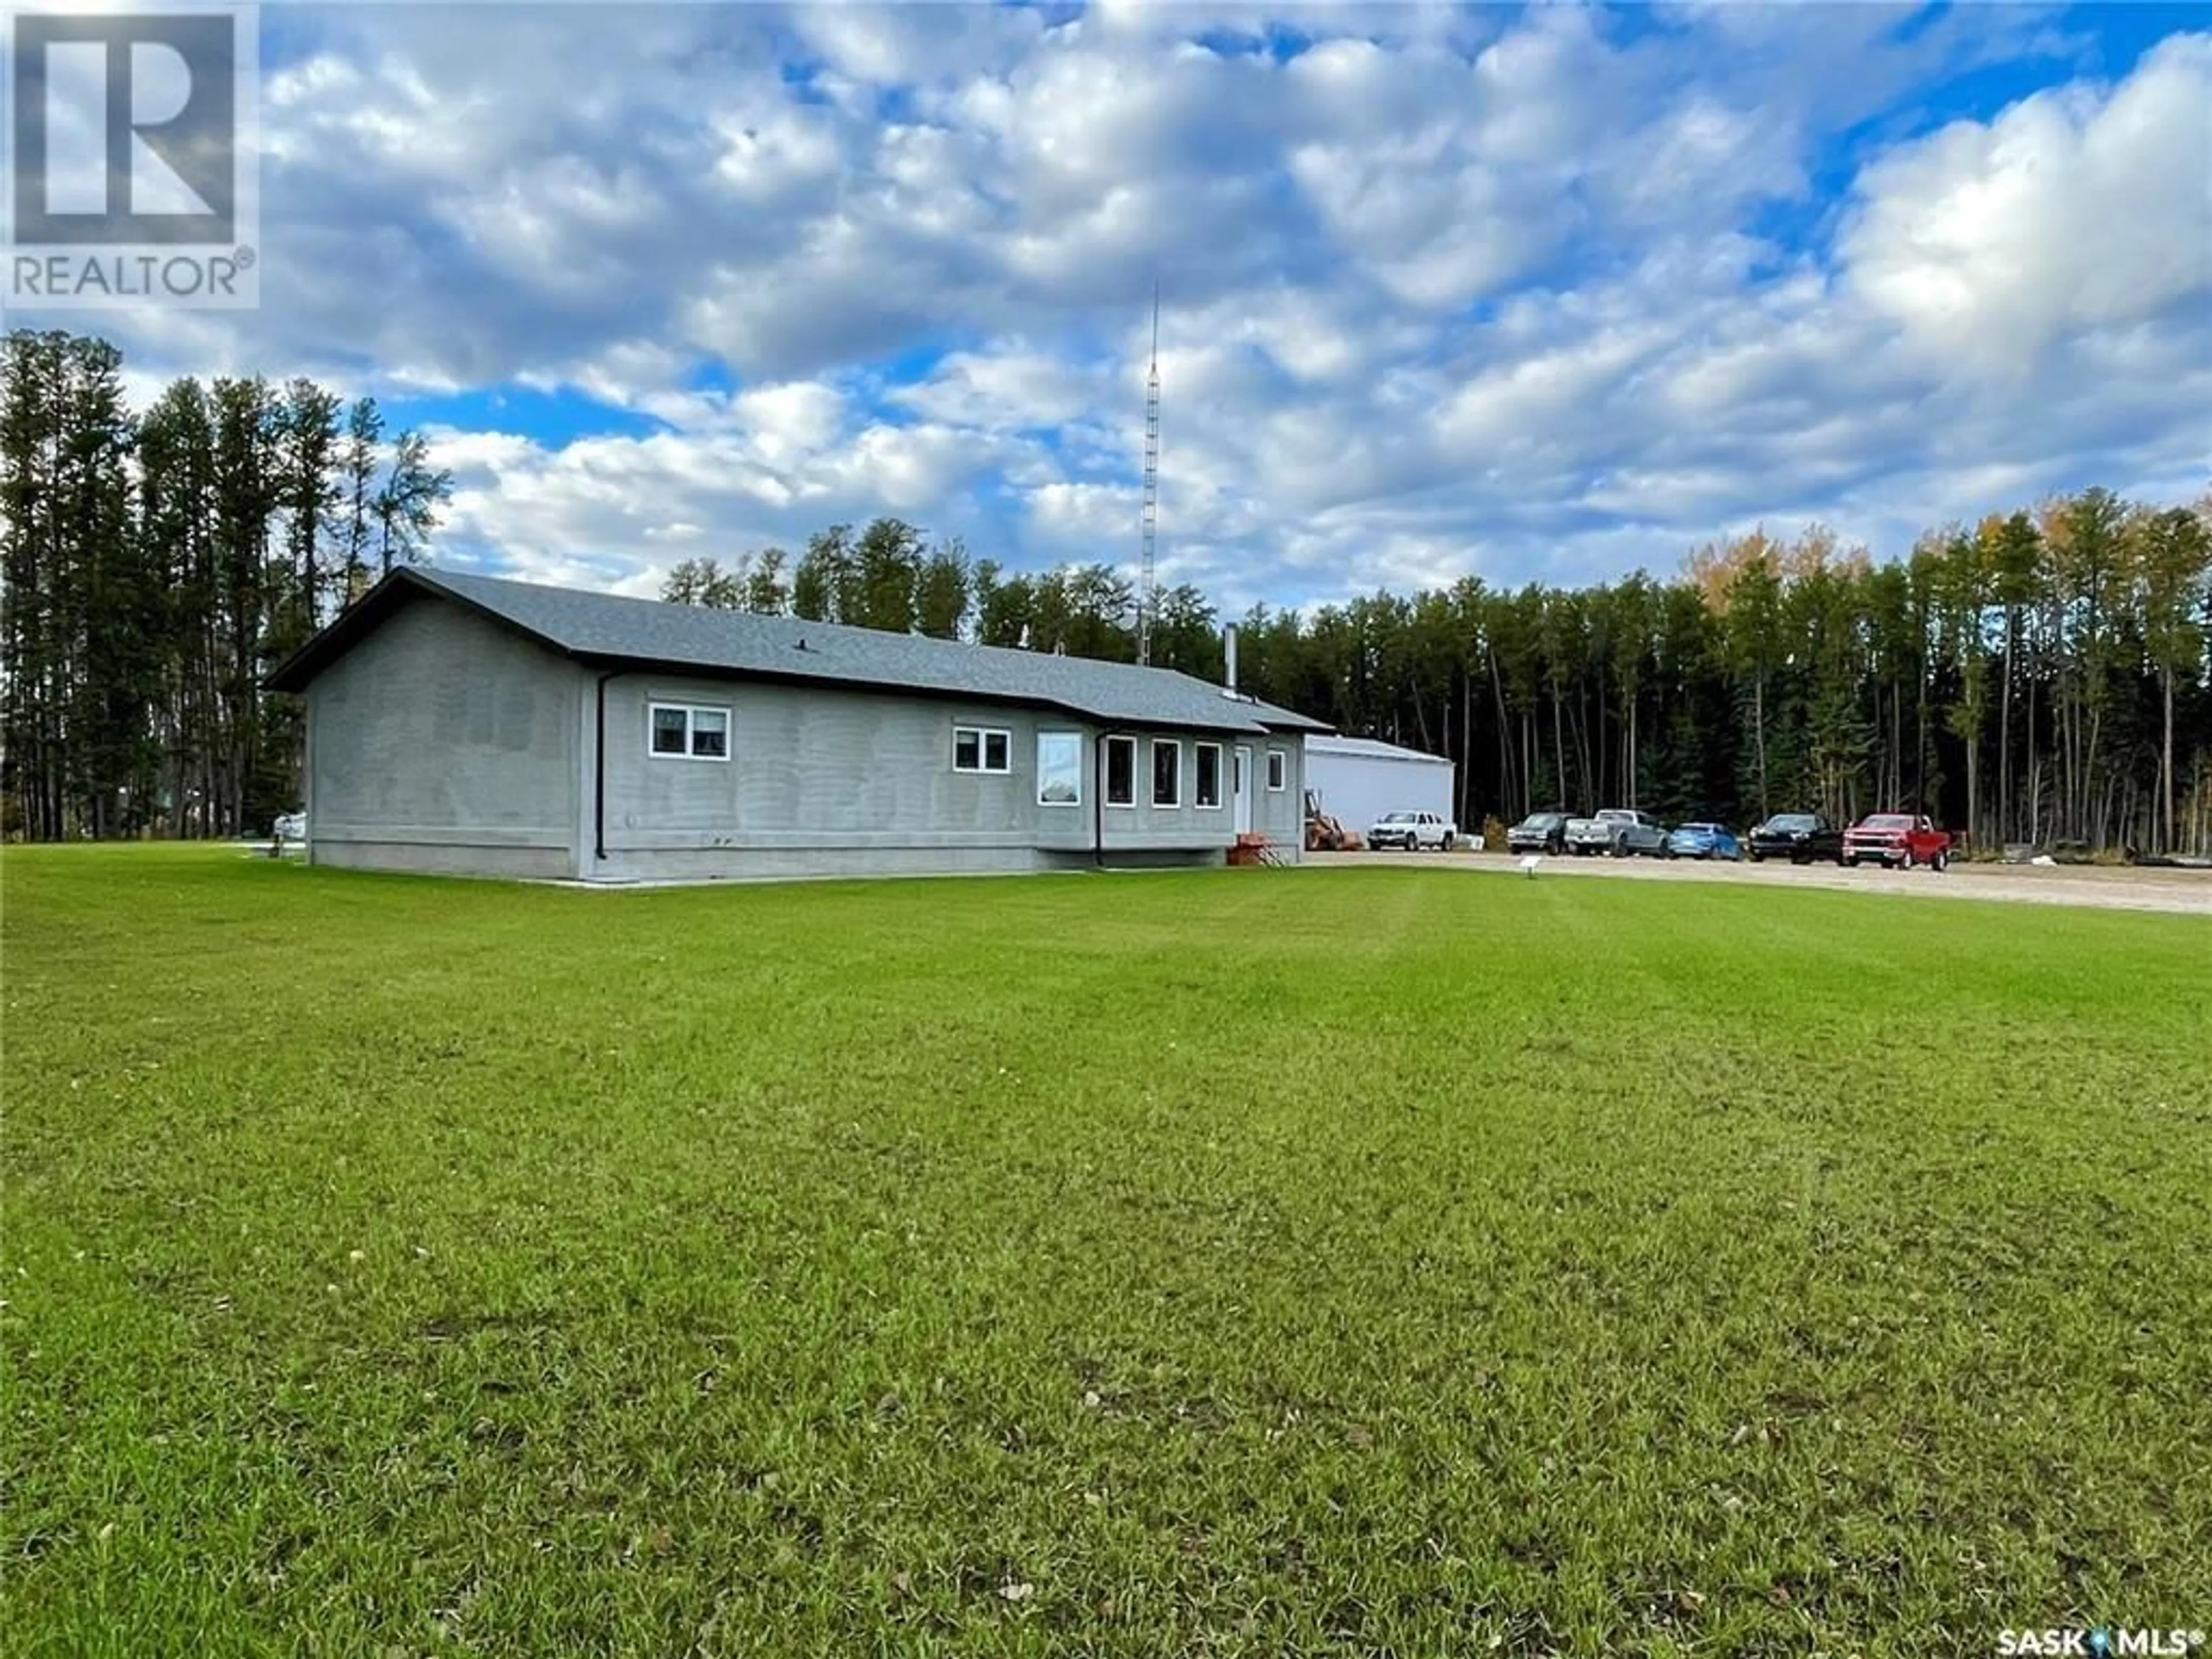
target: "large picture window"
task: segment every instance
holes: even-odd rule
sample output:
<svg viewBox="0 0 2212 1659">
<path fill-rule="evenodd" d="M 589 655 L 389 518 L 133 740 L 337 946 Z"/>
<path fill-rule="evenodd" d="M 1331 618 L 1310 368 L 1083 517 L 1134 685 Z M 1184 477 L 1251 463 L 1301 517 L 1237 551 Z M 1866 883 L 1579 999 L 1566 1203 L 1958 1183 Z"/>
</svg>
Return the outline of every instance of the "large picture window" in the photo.
<svg viewBox="0 0 2212 1659">
<path fill-rule="evenodd" d="M 1136 740 L 1127 737 L 1109 737 L 1104 741 L 1106 782 L 1104 802 L 1109 806 L 1131 807 L 1135 805 Z"/>
<path fill-rule="evenodd" d="M 991 774 L 1006 774 L 1011 772 L 1011 734 L 1006 730 L 962 726 L 954 727 L 954 769 L 957 772 Z"/>
<path fill-rule="evenodd" d="M 650 704 L 650 752 L 654 757 L 724 760 L 728 759 L 730 711 L 726 708 L 656 702 Z"/>
<path fill-rule="evenodd" d="M 1079 733 L 1066 732 L 1040 732 L 1037 735 L 1038 802 L 1044 805 L 1079 805 L 1082 799 L 1082 739 Z"/>
<path fill-rule="evenodd" d="M 1218 809 L 1223 805 L 1221 786 L 1222 748 L 1218 744 L 1200 743 L 1194 748 L 1195 771 L 1194 804 L 1198 809 Z"/>
<path fill-rule="evenodd" d="M 1175 807 L 1179 805 L 1182 778 L 1181 743 L 1176 740 L 1153 739 L 1152 745 L 1152 802 L 1155 807 Z"/>
</svg>

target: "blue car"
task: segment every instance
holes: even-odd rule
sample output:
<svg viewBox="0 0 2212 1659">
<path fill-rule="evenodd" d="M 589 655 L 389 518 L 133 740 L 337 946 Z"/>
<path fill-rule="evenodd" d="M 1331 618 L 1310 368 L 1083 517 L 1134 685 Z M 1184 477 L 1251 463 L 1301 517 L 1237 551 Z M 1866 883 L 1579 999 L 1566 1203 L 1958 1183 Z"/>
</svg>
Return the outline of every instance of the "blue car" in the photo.
<svg viewBox="0 0 2212 1659">
<path fill-rule="evenodd" d="M 1667 837 L 1666 850 L 1668 856 L 1711 859 L 1741 860 L 1743 851 L 1738 838 L 1724 826 L 1711 823 L 1686 823 L 1674 829 Z"/>
</svg>

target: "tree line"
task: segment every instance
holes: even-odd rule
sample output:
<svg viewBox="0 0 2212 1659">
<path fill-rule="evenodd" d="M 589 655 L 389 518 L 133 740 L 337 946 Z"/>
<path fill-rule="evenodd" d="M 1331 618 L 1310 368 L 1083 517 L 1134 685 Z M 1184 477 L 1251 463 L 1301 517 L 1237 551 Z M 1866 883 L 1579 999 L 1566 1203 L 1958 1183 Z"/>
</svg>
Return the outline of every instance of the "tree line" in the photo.
<svg viewBox="0 0 2212 1659">
<path fill-rule="evenodd" d="M 1984 848 L 2012 843 L 2212 854 L 2212 496 L 2188 507 L 2136 503 L 2095 488 L 1926 533 L 1901 557 L 1879 561 L 1816 524 L 1784 538 L 1761 529 L 1693 549 L 1668 580 L 1641 573 L 1592 588 L 1492 587 L 1476 577 L 1407 597 L 1382 593 L 1303 613 L 1255 608 L 1238 618 L 1240 688 L 1342 728 L 1449 757 L 1456 764 L 1460 822 L 1618 805 L 1744 826 L 1779 810 L 1819 811 L 1845 823 L 1871 810 L 1925 811 Z M 781 549 L 678 566 L 665 599 L 1130 662 L 1136 659 L 1136 592 L 1120 571 L 1098 562 L 1018 574 L 891 518 L 820 532 L 795 560 Z M 1156 597 L 1153 662 L 1210 680 L 1224 674 L 1221 617 L 1198 590 L 1178 585 Z"/>
<path fill-rule="evenodd" d="M 417 431 L 388 434 L 374 398 L 350 402 L 306 378 L 276 386 L 258 378 L 174 380 L 141 413 L 126 404 L 120 355 L 108 342 L 64 333 L 14 331 L 0 365 L 0 808 L 8 834 L 38 840 L 147 834 L 199 837 L 264 832 L 274 815 L 298 805 L 303 731 L 297 699 L 263 690 L 264 674 L 393 565 L 418 560 L 453 487 Z"/>
<path fill-rule="evenodd" d="M 1984 846 L 2014 842 L 2206 854 L 2212 843 L 2212 496 L 2186 507 L 2130 501 L 2094 488 L 1925 534 L 1899 556 L 1880 561 L 1814 525 L 1786 538 L 1761 530 L 1698 547 L 1665 579 L 1643 572 L 1591 588 L 1494 587 L 1480 580 L 1294 612 L 1258 607 L 1237 617 L 1241 688 L 1358 732 L 1449 756 L 1457 764 L 1460 821 L 1618 805 L 1743 824 L 1778 810 L 1924 810 Z M 179 380 L 138 414 L 126 405 L 117 351 L 96 338 L 15 331 L 0 368 L 0 813 L 10 835 L 253 834 L 299 800 L 301 731 L 297 700 L 261 690 L 266 672 L 393 565 L 419 559 L 453 488 L 417 432 L 387 436 L 374 399 L 343 400 L 311 380 Z M 779 549 L 678 565 L 663 592 L 671 600 L 1133 662 L 1138 596 L 1123 572 L 1103 562 L 1020 572 L 889 517 L 820 531 L 796 556 Z M 1152 661 L 1212 681 L 1224 675 L 1223 615 L 1197 588 L 1178 584 L 1155 595 Z"/>
<path fill-rule="evenodd" d="M 659 597 L 670 602 L 774 614 L 1018 648 L 1132 662 L 1137 658 L 1136 590 L 1127 575 L 1104 562 L 1067 565 L 1039 573 L 1009 572 L 995 560 L 972 558 L 959 538 L 931 544 L 922 531 L 896 517 L 881 517 L 860 529 L 838 523 L 812 536 L 799 558 L 775 546 L 738 556 L 727 565 L 713 557 L 690 558 L 676 566 L 664 580 Z M 1161 591 L 1155 600 L 1152 662 L 1201 675 L 1218 672 L 1223 650 L 1216 611 L 1196 588 L 1182 585 Z"/>
</svg>

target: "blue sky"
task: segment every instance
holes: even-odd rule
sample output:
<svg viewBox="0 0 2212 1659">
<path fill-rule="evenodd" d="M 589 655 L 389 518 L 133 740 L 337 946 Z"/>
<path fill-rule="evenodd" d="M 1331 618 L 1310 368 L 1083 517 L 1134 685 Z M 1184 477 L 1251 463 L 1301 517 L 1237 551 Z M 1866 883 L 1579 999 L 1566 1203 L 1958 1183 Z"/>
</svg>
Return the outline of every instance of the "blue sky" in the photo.
<svg viewBox="0 0 2212 1659">
<path fill-rule="evenodd" d="M 1675 566 L 1694 544 L 1747 526 L 1820 520 L 1887 555 L 1926 528 L 2095 482 L 2156 500 L 2194 499 L 2212 475 L 2212 8 L 1693 4 L 1617 9 L 1320 3 L 1249 6 L 270 6 L 264 14 L 263 306 L 256 313 L 53 318 L 117 337 L 143 385 L 182 372 L 317 374 L 426 428 L 460 484 L 440 557 L 547 578 L 648 592 L 676 558 L 799 544 L 820 525 L 894 512 L 1012 567 L 1135 557 L 1148 297 L 1162 289 L 1163 572 L 1240 610 L 1452 580 L 1582 582 Z"/>
</svg>

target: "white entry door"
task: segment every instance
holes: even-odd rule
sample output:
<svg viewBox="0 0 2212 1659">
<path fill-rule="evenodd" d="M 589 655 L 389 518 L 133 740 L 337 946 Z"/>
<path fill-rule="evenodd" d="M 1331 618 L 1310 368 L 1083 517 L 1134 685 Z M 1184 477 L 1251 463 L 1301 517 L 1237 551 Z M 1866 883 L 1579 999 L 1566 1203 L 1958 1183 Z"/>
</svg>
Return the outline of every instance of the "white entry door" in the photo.
<svg viewBox="0 0 2212 1659">
<path fill-rule="evenodd" d="M 1239 834 L 1249 832 L 1252 828 L 1251 749 L 1242 745 L 1235 747 L 1233 757 L 1233 819 L 1235 831 Z"/>
</svg>

